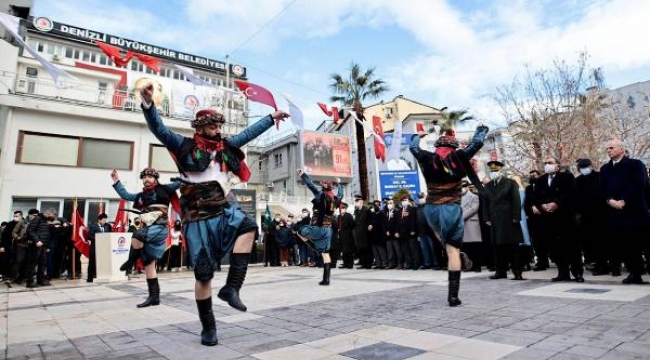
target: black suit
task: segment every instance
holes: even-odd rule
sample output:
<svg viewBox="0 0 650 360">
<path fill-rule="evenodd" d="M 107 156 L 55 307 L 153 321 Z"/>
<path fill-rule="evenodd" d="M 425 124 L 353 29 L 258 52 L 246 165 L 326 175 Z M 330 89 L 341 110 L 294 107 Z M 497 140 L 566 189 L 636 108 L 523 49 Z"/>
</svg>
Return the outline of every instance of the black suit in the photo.
<svg viewBox="0 0 650 360">
<path fill-rule="evenodd" d="M 88 238 L 90 242 L 90 255 L 89 259 L 87 275 L 88 275 L 87 279 L 90 283 L 96 276 L 96 245 L 95 247 L 96 239 L 96 234 L 98 233 L 111 232 L 111 226 L 108 224 L 101 225 L 97 223 L 90 224 L 88 231 Z"/>
<path fill-rule="evenodd" d="M 550 247 L 552 259 L 558 267 L 558 278 L 564 280 L 570 279 L 569 270 L 569 264 L 571 268 L 571 272 L 577 278 L 582 278 L 583 270 L 582 255 L 578 244 L 575 240 L 576 185 L 574 176 L 569 173 L 559 172 L 552 175 L 546 174 L 540 177 L 536 184 L 533 196 L 533 204 L 541 213 L 542 236 Z M 542 205 L 554 202 L 558 206 L 557 210 L 550 212 L 543 209 Z"/>
</svg>

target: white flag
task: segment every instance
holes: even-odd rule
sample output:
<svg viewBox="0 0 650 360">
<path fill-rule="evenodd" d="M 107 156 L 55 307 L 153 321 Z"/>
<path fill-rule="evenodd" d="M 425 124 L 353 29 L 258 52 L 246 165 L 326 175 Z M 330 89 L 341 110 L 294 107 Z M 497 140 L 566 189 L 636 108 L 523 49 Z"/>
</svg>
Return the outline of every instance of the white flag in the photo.
<svg viewBox="0 0 650 360">
<path fill-rule="evenodd" d="M 76 81 L 78 79 L 59 68 L 43 57 L 26 43 L 24 41 L 18 34 L 19 18 L 10 15 L 5 13 L 0 13 L 0 22 L 6 29 L 25 50 L 26 50 L 49 72 L 53 79 L 54 83 L 57 88 L 61 88 L 63 82 L 59 81 L 59 76 L 65 76 Z"/>
<path fill-rule="evenodd" d="M 302 111 L 292 102 L 287 94 L 283 94 L 288 104 L 290 118 L 293 124 L 299 129 L 303 129 L 304 127 L 304 117 Z"/>
<path fill-rule="evenodd" d="M 193 84 L 199 86 L 209 86 L 214 87 L 214 85 L 206 81 L 195 75 L 194 74 L 194 70 L 190 68 L 175 64 L 173 65 L 182 72 L 187 79 L 188 80 Z"/>
<path fill-rule="evenodd" d="M 398 120 L 394 125 L 394 129 L 391 146 L 390 146 L 386 160 L 394 160 L 399 161 L 400 157 L 400 150 L 402 143 L 402 122 Z"/>
</svg>

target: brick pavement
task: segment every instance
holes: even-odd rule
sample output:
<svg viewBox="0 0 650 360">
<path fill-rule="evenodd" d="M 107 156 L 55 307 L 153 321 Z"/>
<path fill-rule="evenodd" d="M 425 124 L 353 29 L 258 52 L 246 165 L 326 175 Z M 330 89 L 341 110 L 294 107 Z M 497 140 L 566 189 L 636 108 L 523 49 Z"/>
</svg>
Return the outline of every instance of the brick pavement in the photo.
<svg viewBox="0 0 650 360">
<path fill-rule="evenodd" d="M 452 308 L 446 306 L 446 273 L 440 271 L 358 270 L 333 270 L 331 287 L 317 286 L 321 273 L 318 269 L 252 267 L 241 295 L 250 310 L 246 313 L 237 312 L 214 298 L 220 345 L 205 348 L 199 342 L 200 327 L 193 298 L 193 276 L 186 272 L 161 275 L 162 306 L 136 310 L 135 305 L 145 297 L 146 285 L 143 280 L 105 284 L 78 282 L 55 282 L 55 286 L 33 290 L 14 288 L 0 294 L 0 359 L 284 359 L 380 359 L 385 360 L 414 359 L 471 360 L 496 359 L 650 359 L 650 286 L 625 286 L 619 284 L 621 278 L 588 278 L 585 284 L 554 284 L 547 280 L 553 273 L 525 273 L 532 281 L 487 280 L 488 273 L 465 274 L 461 286 L 462 307 Z M 224 272 L 216 274 L 214 284 L 217 290 L 227 276 Z"/>
</svg>

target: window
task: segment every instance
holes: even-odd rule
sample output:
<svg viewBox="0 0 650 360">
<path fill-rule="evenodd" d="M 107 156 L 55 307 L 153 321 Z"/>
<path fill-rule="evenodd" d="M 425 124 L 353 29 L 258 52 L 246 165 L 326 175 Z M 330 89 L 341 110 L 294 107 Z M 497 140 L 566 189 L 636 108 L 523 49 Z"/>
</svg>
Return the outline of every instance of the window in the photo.
<svg viewBox="0 0 650 360">
<path fill-rule="evenodd" d="M 76 59 L 80 59 L 80 50 L 78 49 L 74 49 L 73 52 L 73 58 Z"/>
<path fill-rule="evenodd" d="M 90 52 L 88 51 L 83 51 L 82 54 L 82 59 L 80 60 L 85 61 L 90 61 Z"/>
<path fill-rule="evenodd" d="M 103 65 L 107 65 L 108 63 L 106 55 L 102 54 L 100 54 L 99 57 L 99 64 Z"/>
<path fill-rule="evenodd" d="M 132 62 L 131 60 L 131 70 L 136 71 L 137 71 L 137 62 L 133 60 Z"/>
<path fill-rule="evenodd" d="M 279 167 L 282 166 L 282 155 L 281 153 L 279 154 L 275 154 L 274 157 L 275 163 L 275 167 Z"/>
<path fill-rule="evenodd" d="M 180 71 L 178 70 L 173 70 L 173 78 L 176 79 L 180 79 Z"/>
<path fill-rule="evenodd" d="M 48 43 L 47 46 L 47 51 L 46 49 L 47 54 L 53 55 L 55 53 L 56 47 L 54 44 L 50 43 Z"/>
<path fill-rule="evenodd" d="M 63 55 L 67 58 L 72 58 L 73 56 L 73 49 L 68 47 L 66 47 L 65 50 L 65 55 Z"/>
<path fill-rule="evenodd" d="M 27 67 L 26 70 L 26 76 L 29 77 L 34 77 L 34 78 L 38 76 L 38 69 L 36 68 L 31 67 Z"/>
<path fill-rule="evenodd" d="M 37 51 L 39 52 L 43 52 L 44 50 L 44 44 L 40 42 L 37 42 Z"/>
<path fill-rule="evenodd" d="M 164 146 L 151 144 L 150 149 L 149 166 L 154 168 L 160 172 L 177 172 L 178 170 L 168 151 Z"/>
<path fill-rule="evenodd" d="M 98 85 L 98 90 L 102 91 L 106 91 L 107 87 L 107 83 L 103 82 L 99 82 Z"/>
<path fill-rule="evenodd" d="M 16 156 L 16 163 L 51 165 L 108 169 L 132 170 L 132 164 L 133 142 L 128 142 L 75 137 L 26 132 L 19 132 L 19 144 Z"/>
<path fill-rule="evenodd" d="M 132 143 L 95 139 L 90 139 L 86 138 L 82 139 L 81 152 L 81 167 L 126 170 L 131 170 L 131 156 L 133 145 Z"/>
<path fill-rule="evenodd" d="M 21 139 L 19 139 L 18 155 L 17 162 L 20 163 L 41 164 L 52 165 L 77 166 L 78 158 L 79 138 L 65 137 L 23 133 Z"/>
</svg>

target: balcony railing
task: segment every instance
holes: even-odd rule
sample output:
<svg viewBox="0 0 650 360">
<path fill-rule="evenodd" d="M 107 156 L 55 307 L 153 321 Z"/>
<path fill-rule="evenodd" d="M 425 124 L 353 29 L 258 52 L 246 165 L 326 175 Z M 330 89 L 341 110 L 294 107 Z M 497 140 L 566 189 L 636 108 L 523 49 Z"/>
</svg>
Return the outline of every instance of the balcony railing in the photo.
<svg viewBox="0 0 650 360">
<path fill-rule="evenodd" d="M 88 84 L 64 83 L 61 88 L 57 88 L 52 80 L 26 76 L 0 70 L 0 88 L 5 88 L 2 92 L 8 91 L 10 94 L 56 101 L 84 106 L 111 109 L 125 111 L 141 111 L 139 101 L 137 101 L 136 92 L 131 90 L 124 90 L 92 86 Z M 182 103 L 172 102 L 167 98 L 157 105 L 161 115 L 175 119 L 188 121 L 193 119 L 195 110 L 185 107 Z M 225 133 L 236 133 L 246 126 L 247 122 L 243 111 L 236 109 L 230 109 L 231 113 L 227 120 Z"/>
</svg>

